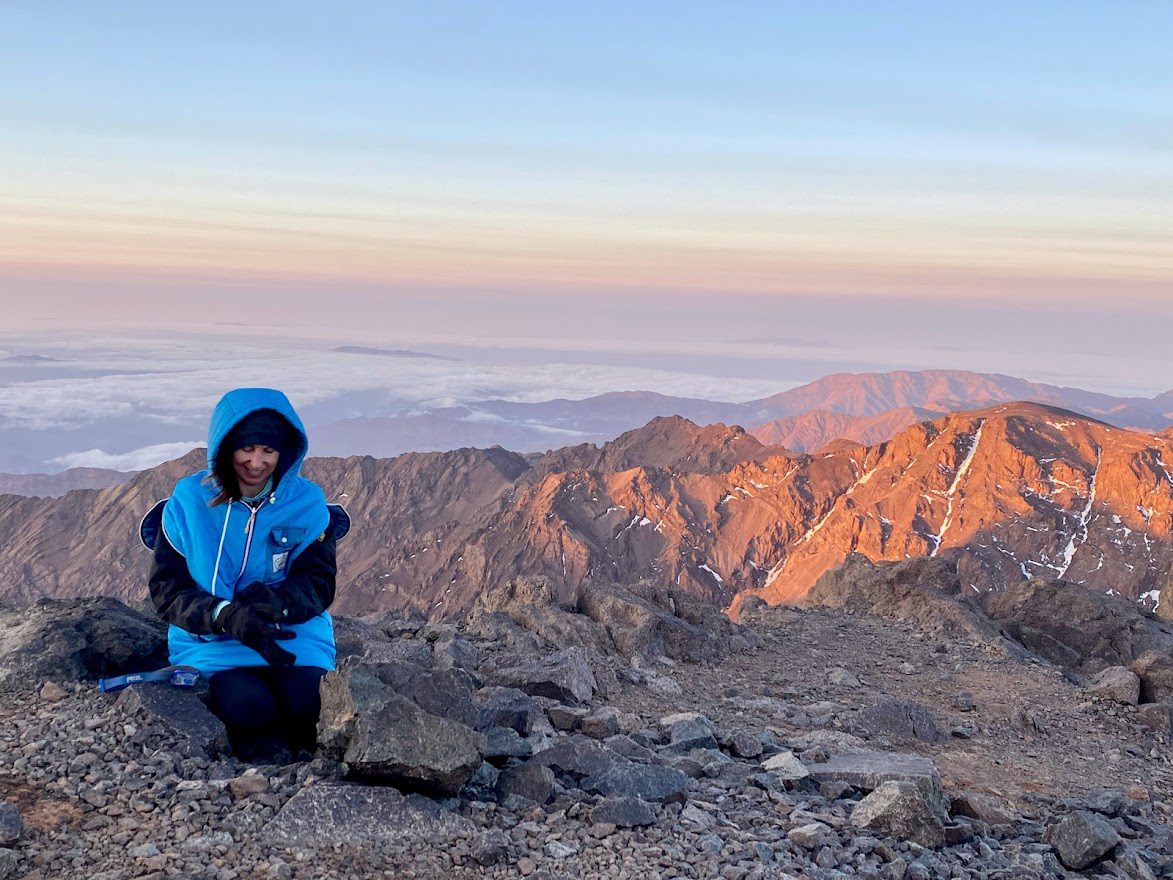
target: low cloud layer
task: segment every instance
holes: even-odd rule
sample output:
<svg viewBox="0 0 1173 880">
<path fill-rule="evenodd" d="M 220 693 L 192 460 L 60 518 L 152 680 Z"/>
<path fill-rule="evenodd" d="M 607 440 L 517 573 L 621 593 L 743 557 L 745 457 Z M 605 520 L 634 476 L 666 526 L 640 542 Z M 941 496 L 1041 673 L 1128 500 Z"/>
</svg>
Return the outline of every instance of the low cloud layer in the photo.
<svg viewBox="0 0 1173 880">
<path fill-rule="evenodd" d="M 165 461 L 181 457 L 202 443 L 198 441 L 155 444 L 120 454 L 111 454 L 98 449 L 94 449 L 70 454 L 51 459 L 48 463 L 65 468 L 84 467 L 101 468 L 122 471 L 138 471 L 153 467 Z"/>
</svg>

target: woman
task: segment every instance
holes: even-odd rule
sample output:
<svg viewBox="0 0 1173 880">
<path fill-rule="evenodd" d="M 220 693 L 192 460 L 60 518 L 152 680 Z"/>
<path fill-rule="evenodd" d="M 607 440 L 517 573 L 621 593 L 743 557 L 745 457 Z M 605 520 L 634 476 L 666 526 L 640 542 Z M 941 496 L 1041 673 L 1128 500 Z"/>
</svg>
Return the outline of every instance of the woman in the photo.
<svg viewBox="0 0 1173 880">
<path fill-rule="evenodd" d="M 160 533 L 154 537 L 154 563 L 150 578 L 150 596 L 159 615 L 170 624 L 168 636 L 171 664 L 193 666 L 210 679 L 210 707 L 226 724 L 234 752 L 244 760 L 276 760 L 314 749 L 319 710 L 318 683 L 335 659 L 333 625 L 327 610 L 335 596 L 335 542 L 348 525 L 343 512 L 333 521 L 321 488 L 298 474 L 309 445 L 305 429 L 284 393 L 272 389 L 242 388 L 228 392 L 215 407 L 209 428 L 207 470 L 181 480 L 163 507 Z"/>
</svg>

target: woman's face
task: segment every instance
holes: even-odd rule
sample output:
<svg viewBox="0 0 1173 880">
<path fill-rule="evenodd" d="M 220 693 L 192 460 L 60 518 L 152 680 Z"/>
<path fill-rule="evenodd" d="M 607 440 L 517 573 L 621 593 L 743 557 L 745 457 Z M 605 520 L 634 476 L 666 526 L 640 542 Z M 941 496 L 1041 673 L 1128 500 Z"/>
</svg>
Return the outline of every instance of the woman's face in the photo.
<svg viewBox="0 0 1173 880">
<path fill-rule="evenodd" d="M 278 451 L 266 445 L 248 445 L 235 450 L 233 457 L 234 470 L 243 496 L 252 496 L 259 492 L 273 473 L 279 457 Z"/>
</svg>

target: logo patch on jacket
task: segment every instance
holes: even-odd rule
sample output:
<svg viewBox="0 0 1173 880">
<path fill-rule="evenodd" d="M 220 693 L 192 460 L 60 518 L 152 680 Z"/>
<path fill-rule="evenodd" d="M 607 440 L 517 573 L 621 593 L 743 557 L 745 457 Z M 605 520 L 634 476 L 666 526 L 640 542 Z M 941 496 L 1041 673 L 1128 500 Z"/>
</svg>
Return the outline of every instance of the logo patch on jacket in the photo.
<svg viewBox="0 0 1173 880">
<path fill-rule="evenodd" d="M 272 564 L 272 573 L 276 574 L 282 572 L 286 565 L 289 555 L 289 551 L 274 554 L 271 558 Z"/>
</svg>

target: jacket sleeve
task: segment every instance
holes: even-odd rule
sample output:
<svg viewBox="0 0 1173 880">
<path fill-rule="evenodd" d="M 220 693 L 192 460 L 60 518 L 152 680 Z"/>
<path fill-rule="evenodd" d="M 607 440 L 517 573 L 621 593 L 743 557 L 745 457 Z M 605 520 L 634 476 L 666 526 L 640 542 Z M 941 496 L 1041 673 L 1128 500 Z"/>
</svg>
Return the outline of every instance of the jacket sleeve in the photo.
<svg viewBox="0 0 1173 880">
<path fill-rule="evenodd" d="M 164 531 L 160 529 L 154 552 L 154 560 L 149 580 L 149 589 L 152 602 L 159 616 L 165 621 L 196 635 L 211 634 L 217 632 L 212 623 L 212 613 L 221 600 L 202 589 L 191 576 L 185 559 L 168 540 Z"/>
<path fill-rule="evenodd" d="M 279 591 L 283 603 L 288 612 L 287 621 L 293 624 L 306 622 L 329 608 L 335 597 L 336 561 L 336 540 L 332 526 L 328 525 L 320 539 L 312 541 L 290 564 L 287 575 Z"/>
</svg>

